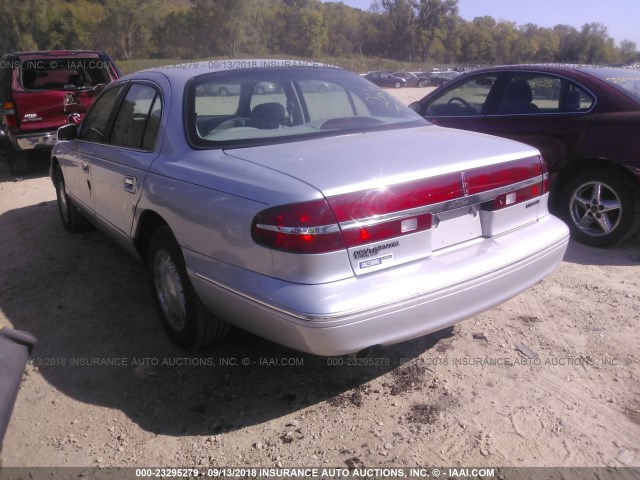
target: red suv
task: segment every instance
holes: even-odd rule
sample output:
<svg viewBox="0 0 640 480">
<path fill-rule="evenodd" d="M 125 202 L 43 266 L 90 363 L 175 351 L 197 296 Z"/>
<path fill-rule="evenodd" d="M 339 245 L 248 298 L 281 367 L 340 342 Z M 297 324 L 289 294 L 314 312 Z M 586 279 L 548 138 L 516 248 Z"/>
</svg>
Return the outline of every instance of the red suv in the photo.
<svg viewBox="0 0 640 480">
<path fill-rule="evenodd" d="M 50 150 L 57 141 L 57 129 L 68 122 L 69 115 L 76 113 L 80 121 L 104 85 L 120 77 L 120 72 L 112 61 L 104 52 L 89 50 L 76 50 L 74 51 L 47 51 L 10 53 L 0 57 L 0 151 L 8 157 L 12 172 L 15 176 L 28 172 L 28 159 L 30 151 L 43 149 Z"/>
</svg>

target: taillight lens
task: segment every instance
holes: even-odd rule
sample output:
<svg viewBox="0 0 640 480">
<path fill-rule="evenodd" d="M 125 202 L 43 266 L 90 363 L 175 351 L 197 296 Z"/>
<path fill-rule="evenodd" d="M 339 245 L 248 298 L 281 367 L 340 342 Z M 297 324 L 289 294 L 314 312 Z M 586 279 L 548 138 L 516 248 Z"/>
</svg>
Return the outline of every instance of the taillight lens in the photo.
<svg viewBox="0 0 640 480">
<path fill-rule="evenodd" d="M 17 118 L 14 104 L 11 102 L 6 102 L 2 104 L 3 114 L 6 124 L 10 128 L 18 126 Z"/>
<path fill-rule="evenodd" d="M 489 184 L 496 185 L 490 189 L 501 188 L 511 184 L 528 180 L 536 179 L 535 183 L 531 185 L 498 195 L 493 201 L 484 203 L 482 206 L 483 210 L 489 210 L 493 211 L 498 210 L 534 199 L 548 192 L 549 187 L 547 167 L 542 157 L 531 157 L 513 163 L 513 168 L 506 169 L 501 172 L 499 171 L 479 172 L 475 178 L 476 184 L 473 190 L 480 191 L 485 190 L 481 182 L 477 179 L 484 178 Z M 467 178 L 471 178 L 470 174 Z"/>
<path fill-rule="evenodd" d="M 424 211 L 424 207 L 454 200 L 465 196 L 479 194 L 536 178 L 536 183 L 501 195 L 489 202 L 483 204 L 483 209 L 496 210 L 537 197 L 548 191 L 546 168 L 542 159 L 537 156 L 511 162 L 455 173 L 362 191 L 333 196 L 323 199 L 268 208 L 255 216 L 252 226 L 252 237 L 259 245 L 292 253 L 310 254 L 325 253 L 377 242 L 430 229 L 432 225 L 432 214 Z"/>
<path fill-rule="evenodd" d="M 252 227 L 252 237 L 256 243 L 273 249 L 302 254 L 323 253 L 340 250 L 345 248 L 337 221 L 325 199 L 301 203 L 284 205 L 267 209 L 261 212 L 255 216 Z"/>
</svg>

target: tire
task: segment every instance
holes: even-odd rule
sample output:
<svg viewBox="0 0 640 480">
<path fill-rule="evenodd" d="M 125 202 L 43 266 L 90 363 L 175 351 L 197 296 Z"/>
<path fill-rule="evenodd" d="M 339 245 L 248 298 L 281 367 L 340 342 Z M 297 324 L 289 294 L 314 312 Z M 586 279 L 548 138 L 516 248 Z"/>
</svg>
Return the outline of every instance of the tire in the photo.
<svg viewBox="0 0 640 480">
<path fill-rule="evenodd" d="M 257 87 L 256 85 L 255 92 L 256 94 L 261 95 L 265 93 L 265 88 L 263 86 L 259 85 Z"/>
<path fill-rule="evenodd" d="M 11 171 L 12 175 L 17 176 L 24 175 L 28 174 L 29 167 L 29 163 L 28 159 L 29 157 L 27 152 L 19 151 L 14 149 L 10 149 L 8 153 L 9 166 Z"/>
<path fill-rule="evenodd" d="M 54 177 L 54 182 L 56 193 L 58 208 L 62 225 L 67 230 L 74 233 L 85 231 L 90 228 L 91 224 L 77 208 L 68 196 L 66 192 L 66 188 L 64 178 L 59 166 L 55 168 Z"/>
<path fill-rule="evenodd" d="M 221 96 L 228 96 L 229 94 L 229 90 L 225 87 L 220 87 L 218 91 L 218 95 Z"/>
<path fill-rule="evenodd" d="M 150 281 L 156 307 L 163 326 L 169 336 L 178 346 L 190 351 L 195 351 L 223 340 L 229 332 L 230 325 L 209 312 L 198 296 L 189 279 L 186 269 L 183 255 L 180 246 L 168 226 L 159 227 L 152 235 L 149 243 L 147 263 L 149 267 Z"/>
<path fill-rule="evenodd" d="M 560 215 L 566 222 L 570 228 L 572 237 L 582 243 L 596 247 L 605 247 L 621 241 L 634 233 L 638 225 L 640 217 L 640 200 L 637 187 L 630 180 L 620 173 L 603 169 L 591 169 L 575 175 L 565 186 L 562 191 L 559 205 Z"/>
<path fill-rule="evenodd" d="M 401 88 L 402 84 L 401 82 L 395 82 L 394 84 L 394 88 L 398 89 Z"/>
<path fill-rule="evenodd" d="M 319 92 L 322 93 L 326 93 L 327 91 L 327 87 L 323 84 L 321 84 L 319 88 Z"/>
</svg>

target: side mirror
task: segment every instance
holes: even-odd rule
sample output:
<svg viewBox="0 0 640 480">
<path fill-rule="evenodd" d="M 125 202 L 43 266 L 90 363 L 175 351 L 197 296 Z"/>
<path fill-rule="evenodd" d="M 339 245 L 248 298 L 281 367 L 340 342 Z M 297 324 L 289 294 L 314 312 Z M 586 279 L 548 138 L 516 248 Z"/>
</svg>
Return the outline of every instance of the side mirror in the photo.
<svg viewBox="0 0 640 480">
<path fill-rule="evenodd" d="M 415 112 L 419 114 L 420 114 L 420 102 L 417 101 L 410 104 L 409 103 L 409 108 Z"/>
<path fill-rule="evenodd" d="M 76 124 L 70 123 L 59 128 L 57 133 L 58 141 L 67 141 L 76 139 L 78 135 L 78 128 Z"/>
</svg>

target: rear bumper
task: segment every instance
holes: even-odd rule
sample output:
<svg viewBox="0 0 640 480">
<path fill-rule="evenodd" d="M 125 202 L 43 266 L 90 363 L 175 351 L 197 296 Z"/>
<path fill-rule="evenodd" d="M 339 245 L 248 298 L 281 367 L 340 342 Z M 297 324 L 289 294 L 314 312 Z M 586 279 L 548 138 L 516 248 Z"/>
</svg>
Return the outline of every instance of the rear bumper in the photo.
<svg viewBox="0 0 640 480">
<path fill-rule="evenodd" d="M 480 238 L 439 252 L 425 259 L 387 270 L 326 284 L 312 285 L 293 284 L 232 267 L 185 250 L 185 256 L 192 281 L 200 297 L 211 310 L 240 327 L 288 347 L 318 355 L 337 355 L 355 352 L 373 345 L 388 345 L 419 337 L 462 321 L 509 299 L 541 280 L 558 266 L 564 257 L 569 238 L 567 227 L 559 220 L 549 215 L 530 225 L 493 238 Z"/>
<path fill-rule="evenodd" d="M 57 130 L 52 131 L 16 135 L 9 135 L 11 142 L 16 150 L 25 151 L 37 149 L 51 149 L 58 141 Z"/>
</svg>

